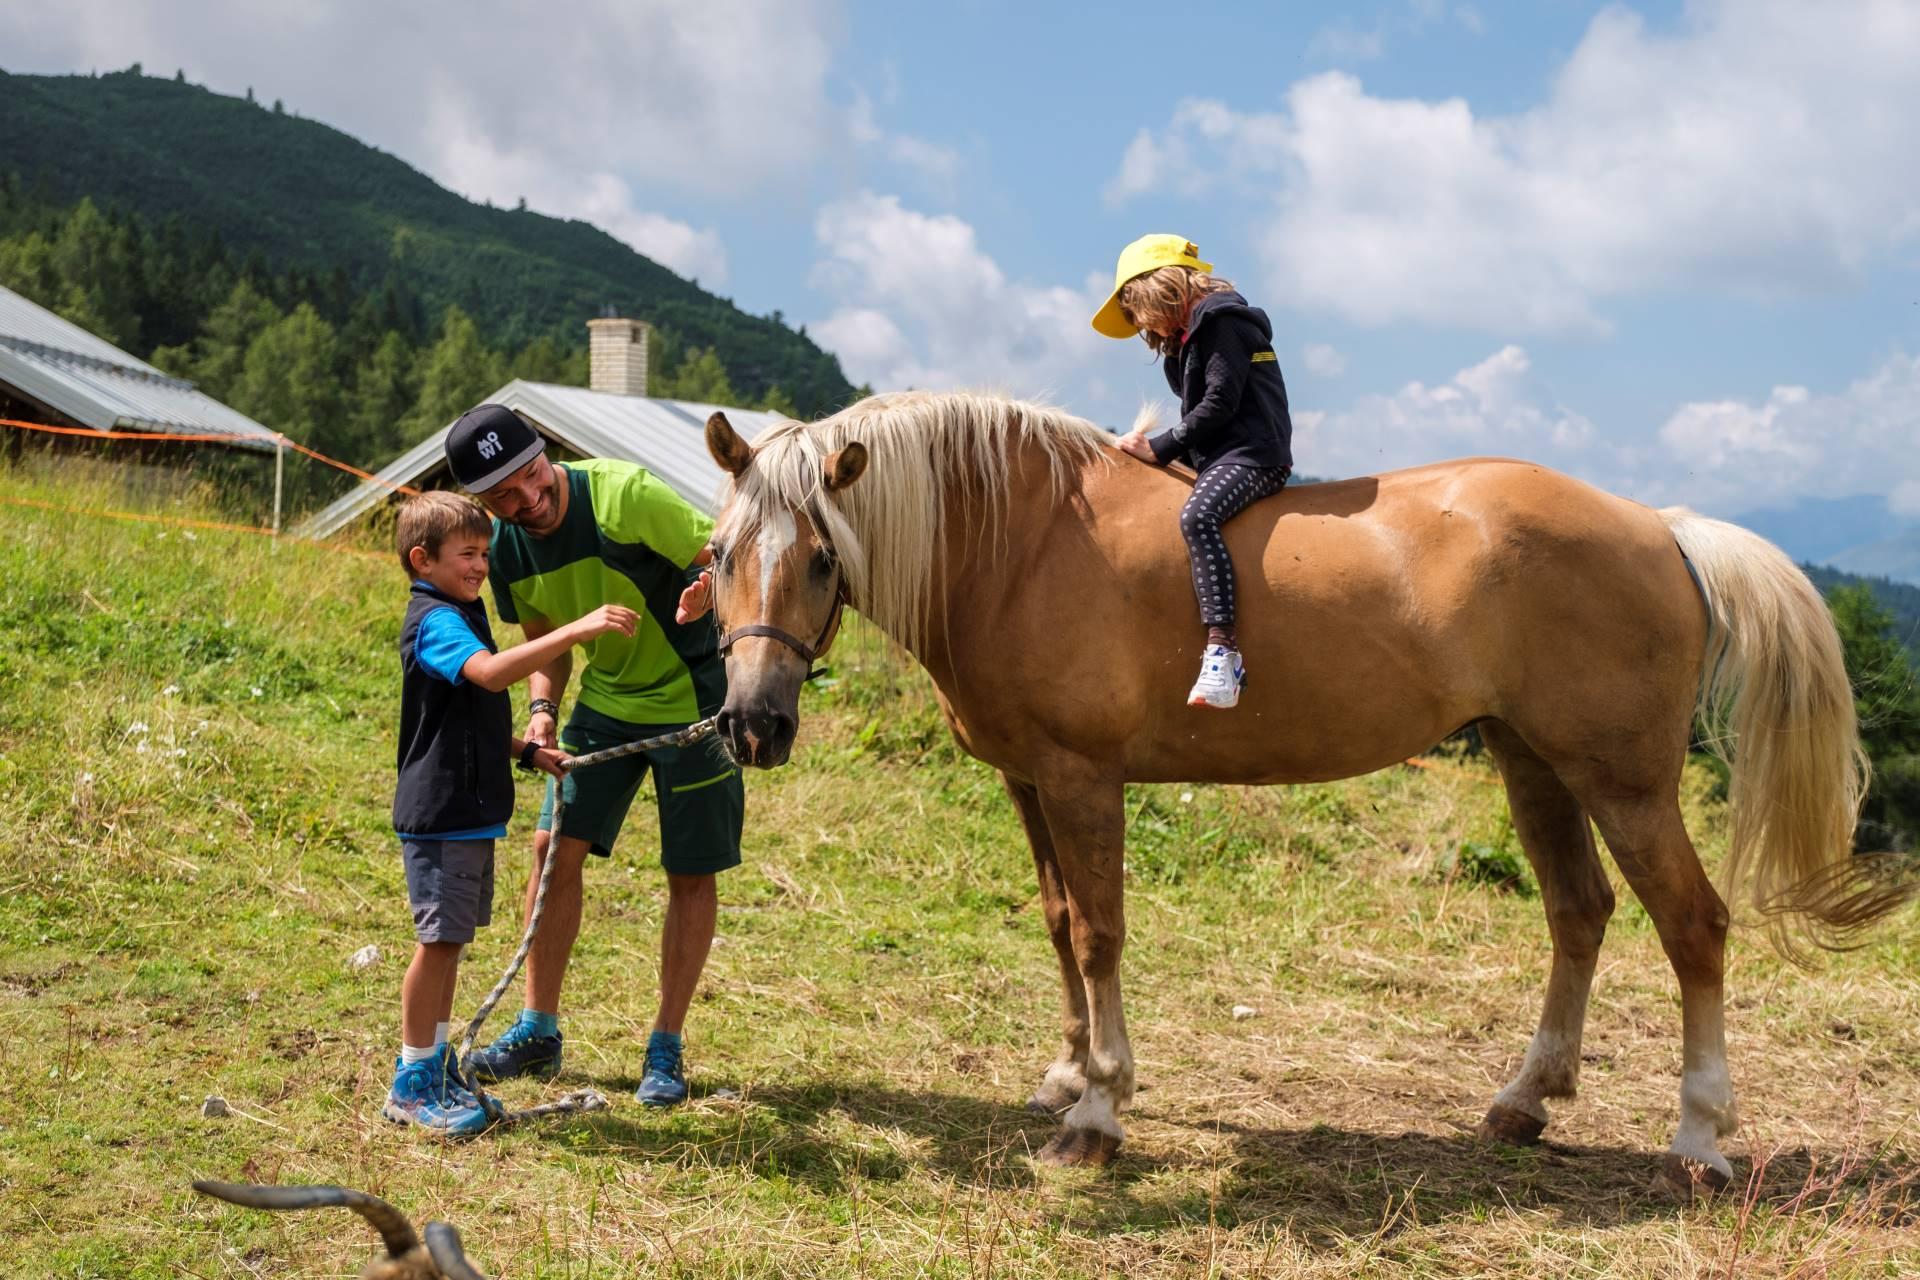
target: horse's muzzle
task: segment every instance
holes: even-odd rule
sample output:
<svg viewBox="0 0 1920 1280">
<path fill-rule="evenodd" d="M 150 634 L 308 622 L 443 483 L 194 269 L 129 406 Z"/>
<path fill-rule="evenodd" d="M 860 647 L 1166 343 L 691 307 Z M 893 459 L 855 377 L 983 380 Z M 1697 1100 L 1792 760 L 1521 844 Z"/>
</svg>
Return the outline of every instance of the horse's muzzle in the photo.
<svg viewBox="0 0 1920 1280">
<path fill-rule="evenodd" d="M 760 768 L 771 768 L 785 763 L 789 758 L 797 732 L 797 715 L 780 709 L 766 701 L 756 701 L 748 705 L 737 705 L 731 698 L 716 716 L 716 728 L 738 762 Z"/>
</svg>

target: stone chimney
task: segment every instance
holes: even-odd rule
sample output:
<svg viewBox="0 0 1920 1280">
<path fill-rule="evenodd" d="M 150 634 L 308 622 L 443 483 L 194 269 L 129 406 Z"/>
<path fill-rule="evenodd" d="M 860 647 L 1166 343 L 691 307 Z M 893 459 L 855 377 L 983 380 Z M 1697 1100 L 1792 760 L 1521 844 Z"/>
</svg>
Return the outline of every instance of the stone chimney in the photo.
<svg viewBox="0 0 1920 1280">
<path fill-rule="evenodd" d="M 592 391 L 642 397 L 647 394 L 650 326 L 641 321 L 619 317 L 611 306 L 604 309 L 602 316 L 588 321 L 590 342 L 589 386 Z"/>
</svg>

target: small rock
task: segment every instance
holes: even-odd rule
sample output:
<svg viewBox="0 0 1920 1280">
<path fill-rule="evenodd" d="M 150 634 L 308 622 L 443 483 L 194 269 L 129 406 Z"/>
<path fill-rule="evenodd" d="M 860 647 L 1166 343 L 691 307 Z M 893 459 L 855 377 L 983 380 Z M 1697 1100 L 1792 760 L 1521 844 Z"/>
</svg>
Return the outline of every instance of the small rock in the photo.
<svg viewBox="0 0 1920 1280">
<path fill-rule="evenodd" d="M 205 1118 L 224 1118 L 232 1114 L 224 1098 L 216 1095 L 209 1095 L 204 1100 L 201 1109 L 201 1115 Z"/>
<path fill-rule="evenodd" d="M 737 1090 L 723 1086 L 715 1088 L 708 1096 L 716 1100 L 738 1100 L 741 1095 Z"/>
<path fill-rule="evenodd" d="M 1253 1006 L 1245 1005 L 1235 1005 L 1231 1011 L 1232 1018 L 1236 1021 L 1242 1021 L 1250 1019 L 1258 1015 L 1259 1010 Z"/>
<path fill-rule="evenodd" d="M 347 969 L 353 973 L 362 973 L 374 967 L 380 962 L 381 954 L 377 944 L 368 944 L 352 954 L 347 961 Z"/>
</svg>

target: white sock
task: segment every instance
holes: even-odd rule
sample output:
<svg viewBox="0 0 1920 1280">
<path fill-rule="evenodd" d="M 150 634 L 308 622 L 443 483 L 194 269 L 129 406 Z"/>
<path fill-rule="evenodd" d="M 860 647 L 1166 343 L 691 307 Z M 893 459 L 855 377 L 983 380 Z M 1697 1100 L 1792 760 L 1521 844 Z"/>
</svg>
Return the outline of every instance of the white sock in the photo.
<svg viewBox="0 0 1920 1280">
<path fill-rule="evenodd" d="M 435 1034 L 435 1042 L 437 1046 L 443 1046 L 448 1042 L 450 1031 L 450 1022 L 442 1021 L 436 1025 Z"/>
<path fill-rule="evenodd" d="M 441 1050 L 439 1045 L 420 1047 L 408 1045 L 403 1042 L 401 1049 L 401 1058 L 403 1063 L 408 1065 L 433 1059 L 437 1057 Z"/>
</svg>

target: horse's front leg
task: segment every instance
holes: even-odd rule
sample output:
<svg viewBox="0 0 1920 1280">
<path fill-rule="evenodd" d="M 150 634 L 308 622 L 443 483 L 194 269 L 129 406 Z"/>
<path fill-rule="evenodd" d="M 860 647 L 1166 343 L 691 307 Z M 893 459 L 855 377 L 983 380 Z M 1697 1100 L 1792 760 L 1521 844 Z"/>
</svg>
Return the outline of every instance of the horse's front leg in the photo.
<svg viewBox="0 0 1920 1280">
<path fill-rule="evenodd" d="M 1036 1156 L 1043 1163 L 1062 1165 L 1103 1164 L 1118 1150 L 1124 1134 L 1118 1117 L 1134 1092 L 1134 1063 L 1124 1021 L 1118 971 L 1124 940 L 1123 883 L 1124 804 L 1120 780 L 1083 765 L 1044 773 L 1037 782 L 1040 805 L 1053 845 L 1068 910 L 1070 947 L 1084 987 L 1088 1023 L 1083 1092 L 1062 1117 L 1062 1128 Z"/>
<path fill-rule="evenodd" d="M 1072 942 L 1068 902 L 1054 845 L 1035 787 L 1001 775 L 1028 837 L 1036 867 L 1045 923 L 1060 966 L 1062 983 L 1062 1042 L 1059 1053 L 1026 1106 L 1032 1111 L 1054 1117 L 1080 1099 L 1085 1087 L 1089 1032 L 1087 995 Z"/>
</svg>

